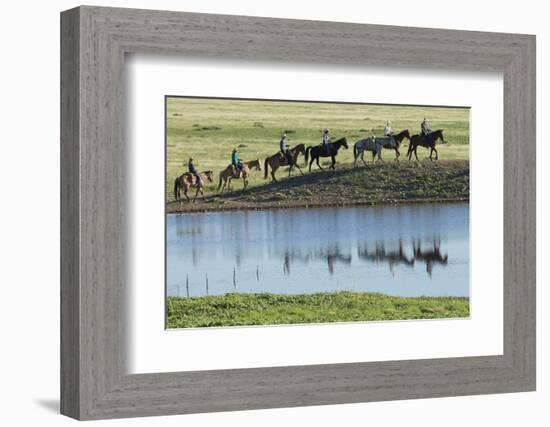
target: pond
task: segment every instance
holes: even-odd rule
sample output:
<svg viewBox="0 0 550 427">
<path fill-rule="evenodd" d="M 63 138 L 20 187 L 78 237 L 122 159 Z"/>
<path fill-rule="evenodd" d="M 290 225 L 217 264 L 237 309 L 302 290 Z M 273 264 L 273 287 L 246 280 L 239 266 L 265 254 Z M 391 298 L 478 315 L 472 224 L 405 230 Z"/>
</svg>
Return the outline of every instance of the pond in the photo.
<svg viewBox="0 0 550 427">
<path fill-rule="evenodd" d="M 188 296 L 221 295 L 229 292 L 298 294 L 347 290 L 373 292 L 402 296 L 469 296 L 469 204 L 428 204 L 376 207 L 342 207 L 332 208 L 225 212 L 166 215 L 166 290 L 168 296 Z"/>
</svg>

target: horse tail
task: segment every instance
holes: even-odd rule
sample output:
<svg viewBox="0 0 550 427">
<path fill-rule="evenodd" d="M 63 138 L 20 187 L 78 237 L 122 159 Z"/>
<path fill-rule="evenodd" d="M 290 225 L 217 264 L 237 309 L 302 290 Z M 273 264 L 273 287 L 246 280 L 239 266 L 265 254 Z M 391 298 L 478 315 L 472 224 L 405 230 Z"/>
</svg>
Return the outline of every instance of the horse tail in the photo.
<svg viewBox="0 0 550 427">
<path fill-rule="evenodd" d="M 407 153 L 407 157 L 412 151 L 413 145 L 416 140 L 413 135 L 409 140 L 409 144 Z"/>
<path fill-rule="evenodd" d="M 356 142 L 353 147 L 354 159 L 355 160 L 356 160 L 358 156 L 359 150 L 358 146 L 359 142 Z"/>
<path fill-rule="evenodd" d="M 219 184 L 217 190 L 219 191 L 222 185 L 222 177 L 223 171 L 220 171 L 219 176 Z"/>
<path fill-rule="evenodd" d="M 309 155 L 309 153 L 312 147 L 310 146 L 308 146 L 305 151 L 305 156 L 304 154 L 305 159 L 305 163 L 307 164 Z"/>
<path fill-rule="evenodd" d="M 266 157 L 264 163 L 264 179 L 267 179 L 268 175 L 268 167 L 269 163 L 268 162 L 269 158 Z"/>
<path fill-rule="evenodd" d="M 174 198 L 177 202 L 178 198 L 178 192 L 180 185 L 179 178 L 176 178 L 174 182 Z"/>
</svg>

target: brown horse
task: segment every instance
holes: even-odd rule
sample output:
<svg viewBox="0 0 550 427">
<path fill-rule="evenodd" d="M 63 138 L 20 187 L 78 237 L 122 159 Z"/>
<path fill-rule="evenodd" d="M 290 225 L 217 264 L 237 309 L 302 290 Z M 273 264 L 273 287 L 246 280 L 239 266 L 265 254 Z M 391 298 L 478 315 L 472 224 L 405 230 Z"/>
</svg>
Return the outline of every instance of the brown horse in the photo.
<svg viewBox="0 0 550 427">
<path fill-rule="evenodd" d="M 275 154 L 271 156 L 266 158 L 264 162 L 264 179 L 267 179 L 268 175 L 268 167 L 271 167 L 271 175 L 273 181 L 277 181 L 275 177 L 275 173 L 278 168 L 284 166 L 288 166 L 288 161 L 286 157 L 280 151 Z M 299 144 L 289 150 L 291 154 L 292 158 L 292 164 L 289 168 L 289 177 L 294 166 L 296 166 L 302 175 L 304 174 L 301 169 L 297 163 L 299 154 L 305 155 L 305 144 Z"/>
<path fill-rule="evenodd" d="M 436 160 L 438 160 L 438 153 L 435 147 L 437 140 L 440 139 L 442 144 L 446 143 L 443 136 L 443 132 L 442 128 L 432 132 L 428 136 L 422 135 L 414 135 L 410 138 L 410 142 L 407 154 L 410 161 L 414 152 L 417 161 L 419 160 L 417 154 L 417 147 L 419 146 L 427 148 L 430 148 L 430 154 L 429 158 L 432 162 L 432 153 L 435 152 L 436 154 Z"/>
<path fill-rule="evenodd" d="M 199 193 L 199 191 L 204 199 L 203 187 L 205 180 L 213 183 L 213 171 L 204 171 L 199 173 L 201 179 L 201 183 L 197 186 L 197 181 L 196 177 L 192 174 L 188 172 L 184 173 L 175 180 L 174 185 L 174 197 L 176 201 L 181 200 L 181 190 L 183 187 L 184 194 L 188 202 L 190 202 L 190 199 L 187 193 L 192 186 L 196 186 L 197 190 L 194 199 L 193 197 L 193 202 L 195 201 Z"/>
<path fill-rule="evenodd" d="M 399 161 L 400 154 L 399 149 L 402 142 L 404 138 L 411 139 L 408 128 L 396 134 L 394 134 L 389 137 L 386 137 L 382 140 L 386 140 L 383 145 L 383 148 L 395 150 L 396 154 L 395 161 Z M 392 143 L 391 139 L 392 137 L 394 141 Z"/>
<path fill-rule="evenodd" d="M 220 172 L 219 177 L 219 182 L 218 191 L 223 192 L 224 188 L 230 189 L 232 179 L 236 179 L 240 177 L 235 167 L 231 163 L 226 169 Z M 254 168 L 259 171 L 262 170 L 260 161 L 258 159 L 246 162 L 242 162 L 243 168 L 242 166 L 241 176 L 243 180 L 243 189 L 246 189 L 248 185 L 248 178 L 252 169 Z M 222 180 L 223 182 L 223 188 L 222 185 Z"/>
</svg>

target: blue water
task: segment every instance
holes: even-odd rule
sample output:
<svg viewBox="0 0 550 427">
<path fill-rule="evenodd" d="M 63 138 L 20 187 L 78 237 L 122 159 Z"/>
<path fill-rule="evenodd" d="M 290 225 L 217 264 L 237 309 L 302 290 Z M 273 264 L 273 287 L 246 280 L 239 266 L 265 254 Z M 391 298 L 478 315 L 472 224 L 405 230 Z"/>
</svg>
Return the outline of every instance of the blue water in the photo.
<svg viewBox="0 0 550 427">
<path fill-rule="evenodd" d="M 410 296 L 469 296 L 469 204 L 427 204 L 392 207 L 358 207 L 205 213 L 168 215 L 166 227 L 167 257 L 166 264 L 168 296 L 186 296 L 217 295 L 232 292 L 263 292 L 295 294 L 344 290 L 378 292 L 391 295 Z"/>
</svg>

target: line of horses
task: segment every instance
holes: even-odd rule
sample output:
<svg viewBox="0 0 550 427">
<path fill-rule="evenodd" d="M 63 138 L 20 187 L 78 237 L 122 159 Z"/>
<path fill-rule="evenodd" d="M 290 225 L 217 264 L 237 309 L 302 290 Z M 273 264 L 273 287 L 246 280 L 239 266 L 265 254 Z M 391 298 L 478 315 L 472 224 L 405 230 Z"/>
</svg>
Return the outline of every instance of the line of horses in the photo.
<svg viewBox="0 0 550 427">
<path fill-rule="evenodd" d="M 396 154 L 394 161 L 399 161 L 400 153 L 399 149 L 404 139 L 409 139 L 407 158 L 411 161 L 413 153 L 418 162 L 417 147 L 422 147 L 430 149 L 429 159 L 434 160 L 432 156 L 435 152 L 435 160 L 439 160 L 436 145 L 437 140 L 445 143 L 442 129 L 435 130 L 427 136 L 422 134 L 412 135 L 406 129 L 391 136 L 381 137 L 374 136 L 359 140 L 353 145 L 354 167 L 359 159 L 367 166 L 364 157 L 365 152 L 371 152 L 373 161 L 382 162 L 382 148 L 394 150 Z M 309 161 L 309 173 L 314 161 L 320 170 L 324 170 L 318 159 L 331 157 L 330 169 L 334 169 L 338 153 L 341 148 L 348 149 L 347 138 L 343 137 L 326 146 L 321 145 L 305 147 L 303 143 L 296 145 L 289 150 L 292 161 L 290 165 L 286 156 L 279 151 L 264 160 L 264 180 L 270 174 L 273 181 L 277 181 L 275 173 L 280 167 L 289 166 L 288 177 L 295 166 L 303 176 L 303 172 L 298 163 L 298 159 L 300 155 L 304 156 L 306 167 Z M 193 201 L 195 201 L 199 194 L 204 198 L 203 186 L 205 182 L 214 182 L 214 171 L 204 171 L 199 173 L 201 180 L 198 186 L 196 177 L 188 172 L 184 173 L 176 178 L 174 184 L 174 199 L 179 202 L 182 198 L 182 190 L 187 202 L 191 201 L 188 192 L 192 186 L 197 188 Z M 229 165 L 219 173 L 218 191 L 222 192 L 227 189 L 231 189 L 231 181 L 239 178 L 243 178 L 243 189 L 247 189 L 249 176 L 253 170 L 262 171 L 260 159 L 250 161 L 242 162 L 242 169 L 239 174 L 233 165 Z"/>
</svg>

